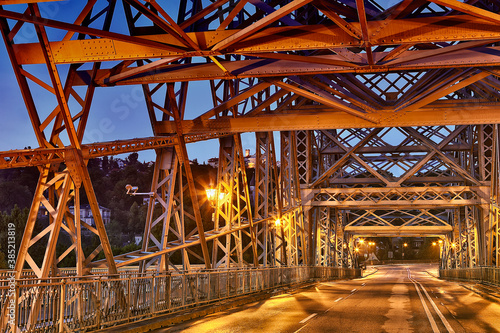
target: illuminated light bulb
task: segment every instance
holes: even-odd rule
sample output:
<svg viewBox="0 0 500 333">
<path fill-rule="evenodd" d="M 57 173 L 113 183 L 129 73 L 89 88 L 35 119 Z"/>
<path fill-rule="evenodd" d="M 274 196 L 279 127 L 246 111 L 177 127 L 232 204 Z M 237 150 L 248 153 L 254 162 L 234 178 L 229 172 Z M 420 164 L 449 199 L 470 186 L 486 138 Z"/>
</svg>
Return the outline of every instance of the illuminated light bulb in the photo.
<svg viewBox="0 0 500 333">
<path fill-rule="evenodd" d="M 216 196 L 217 190 L 211 187 L 207 189 L 206 190 L 207 199 L 212 202 L 215 200 Z"/>
</svg>

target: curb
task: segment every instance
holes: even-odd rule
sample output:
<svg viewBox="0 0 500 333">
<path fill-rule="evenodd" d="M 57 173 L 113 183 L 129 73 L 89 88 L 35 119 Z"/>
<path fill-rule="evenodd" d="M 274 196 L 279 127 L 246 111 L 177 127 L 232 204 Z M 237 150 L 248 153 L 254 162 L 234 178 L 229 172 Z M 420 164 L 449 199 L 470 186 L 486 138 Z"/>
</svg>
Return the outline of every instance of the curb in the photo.
<svg viewBox="0 0 500 333">
<path fill-rule="evenodd" d="M 373 268 L 375 269 L 374 271 L 362 276 L 361 278 L 364 278 L 374 274 L 378 272 L 380 270 L 377 268 Z"/>
<path fill-rule="evenodd" d="M 436 275 L 426 270 L 425 272 L 431 276 L 435 278 L 436 278 L 440 279 L 440 276 L 438 275 Z"/>
<path fill-rule="evenodd" d="M 481 297 L 486 299 L 492 302 L 499 303 L 500 303 L 500 297 L 494 296 L 483 291 L 478 290 L 478 289 L 471 285 L 467 285 L 465 284 L 459 283 L 460 286 L 470 291 L 475 293 Z"/>
</svg>

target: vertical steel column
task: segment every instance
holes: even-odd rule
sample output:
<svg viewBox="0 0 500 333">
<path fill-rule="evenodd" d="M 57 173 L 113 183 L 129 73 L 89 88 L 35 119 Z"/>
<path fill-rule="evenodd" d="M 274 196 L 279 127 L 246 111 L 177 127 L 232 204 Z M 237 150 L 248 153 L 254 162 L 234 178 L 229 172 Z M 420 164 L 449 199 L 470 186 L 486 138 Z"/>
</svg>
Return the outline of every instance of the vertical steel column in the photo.
<svg viewBox="0 0 500 333">
<path fill-rule="evenodd" d="M 2 19 L 2 31 L 9 55 L 30 116 L 35 134 L 41 147 L 65 147 L 60 136 L 64 131 L 70 142 L 69 146 L 75 149 L 67 153 L 66 160 L 67 169 L 63 172 L 69 176 L 62 187 L 58 164 L 42 167 L 40 179 L 28 221 L 26 237 L 32 237 L 33 225 L 36 221 L 39 205 L 49 206 L 51 228 L 66 223 L 64 227 L 68 232 L 73 243 L 59 258 L 55 258 L 55 252 L 45 259 L 40 270 L 34 269 L 41 277 L 45 274 L 57 274 L 57 263 L 73 250 L 76 252 L 78 273 L 83 274 L 87 272 L 84 268 L 102 248 L 111 271 L 116 271 L 111 251 L 88 172 L 80 150 L 80 143 L 83 137 L 94 90 L 94 85 L 88 85 L 82 97 L 73 87 L 75 75 L 81 64 L 74 64 L 70 66 L 66 81 L 62 81 L 55 63 L 48 37 L 43 26 L 35 24 L 35 28 L 49 78 L 50 84 L 38 79 L 20 66 L 13 50 L 14 41 L 17 31 L 11 35 L 7 21 Z M 91 207 L 97 228 L 89 228 L 101 238 L 102 245 L 87 258 L 83 261 L 81 247 L 81 237 L 76 234 L 81 221 L 75 221 L 73 214 L 67 213 L 67 207 L 74 196 L 72 191 L 65 197 L 65 191 L 71 191 L 75 186 L 80 189 L 80 184 L 84 185 Z M 28 77 L 37 84 L 50 91 L 55 97 L 56 107 L 43 122 L 41 121 L 28 84 Z M 92 17 L 92 5 L 86 5 L 79 18 L 79 24 L 87 25 L 95 19 L 102 15 L 106 15 L 102 29 L 107 30 L 109 27 L 111 14 L 114 8 L 114 1 L 110 1 L 109 7 Z M 24 260 L 31 262 L 30 266 L 37 266 L 27 252 L 30 241 L 32 245 L 39 240 L 41 236 L 34 240 L 26 239 L 20 252 L 27 251 L 18 258 L 20 267 L 24 267 Z M 74 117 L 70 112 L 68 103 L 71 95 L 82 108 Z M 28 12 L 33 16 L 42 18 L 36 4 L 28 5 Z M 50 232 L 50 242 L 57 242 L 59 230 L 53 229 L 44 233 Z M 57 205 L 66 201 L 58 214 L 55 208 L 57 199 Z M 93 79 L 100 63 L 95 63 L 92 70 Z M 49 197 L 45 198 L 42 193 L 44 189 L 49 189 Z M 49 136 L 45 134 L 51 122 L 53 126 Z M 71 38 L 73 33 L 68 33 L 62 40 L 67 40 Z M 57 223 L 59 216 L 66 217 L 61 224 Z M 55 245 L 48 244 L 48 249 Z M 85 38 L 84 34 L 77 37 Z M 75 202 L 75 207 L 80 203 Z"/>
<path fill-rule="evenodd" d="M 331 249 L 332 245 L 331 240 L 331 211 L 330 207 L 319 207 L 319 221 L 317 231 L 317 236 L 318 248 L 316 252 L 317 256 L 316 264 L 320 266 L 330 266 L 331 262 Z"/>
<path fill-rule="evenodd" d="M 153 177 L 153 181 L 150 194 L 142 248 L 142 252 L 149 252 L 149 247 L 164 251 L 167 247 L 168 238 L 172 242 L 181 245 L 186 243 L 188 237 L 195 237 L 197 230 L 190 230 L 186 229 L 186 220 L 188 216 L 192 216 L 192 214 L 188 213 L 184 204 L 186 185 L 183 177 L 185 172 L 174 149 L 172 148 L 166 148 L 158 152 Z M 144 271 L 151 265 L 156 263 L 158 272 L 163 272 L 169 269 L 168 265 L 172 265 L 169 260 L 170 254 L 164 254 L 151 260 L 146 263 L 141 263 L 141 270 Z M 185 248 L 181 249 L 182 267 L 185 271 L 191 268 L 189 256 L 189 250 Z M 161 214 L 154 219 L 154 209 L 157 202 L 161 207 Z M 157 225 L 161 225 L 161 233 L 156 234 L 152 233 Z"/>
<path fill-rule="evenodd" d="M 281 132 L 281 164 L 280 181 L 282 192 L 283 211 L 289 210 L 293 210 L 301 204 L 299 182 L 298 178 L 296 150 L 296 141 L 295 132 L 286 131 L 288 132 Z M 284 220 L 288 223 L 282 224 L 284 239 L 284 250 L 286 254 L 287 265 L 294 265 L 298 264 L 299 258 L 299 243 L 298 239 L 301 238 L 300 244 L 306 243 L 303 234 L 303 218 L 298 221 L 292 216 L 285 215 Z M 304 256 L 305 249 L 301 252 L 301 256 Z"/>
<path fill-rule="evenodd" d="M 277 169 L 274 148 L 272 132 L 256 132 L 256 160 L 255 169 L 254 202 L 254 213 L 255 219 L 262 219 L 269 218 L 276 215 L 278 211 L 276 206 L 277 192 L 277 180 L 274 176 Z M 266 223 L 262 223 L 257 226 L 257 240 L 262 252 L 259 257 L 259 263 L 265 266 L 273 266 L 276 264 L 273 252 L 275 247 L 272 229 L 273 220 Z"/>
<path fill-rule="evenodd" d="M 346 244 L 344 241 L 344 228 L 342 211 L 336 208 L 334 211 L 335 219 L 335 231 L 334 240 L 335 252 L 334 265 L 339 268 L 344 266 L 346 246 Z"/>
<path fill-rule="evenodd" d="M 253 217 L 251 211 L 251 203 L 242 151 L 241 142 L 238 135 L 228 137 L 220 138 L 220 146 L 219 163 L 217 185 L 219 196 L 217 200 L 214 225 L 214 231 L 228 231 L 235 230 L 225 235 L 225 244 L 218 238 L 214 240 L 213 249 L 213 255 L 212 259 L 214 267 L 227 267 L 236 266 L 241 267 L 247 263 L 243 256 L 244 252 L 250 249 L 253 251 L 248 255 L 252 257 L 253 264 L 258 265 L 258 259 L 255 234 L 253 226 Z M 243 236 L 251 238 L 247 246 L 243 247 Z M 251 231 L 245 235 L 241 227 L 247 225 Z M 222 256 L 219 260 L 219 250 L 222 250 Z M 236 259 L 232 256 L 236 255 Z"/>
<path fill-rule="evenodd" d="M 470 268 L 476 267 L 478 265 L 477 230 L 477 226 L 475 216 L 475 211 L 474 207 L 465 206 L 465 211 L 466 231 L 467 247 L 467 252 L 468 250 L 467 257 L 468 261 L 467 262 L 467 267 Z"/>
</svg>

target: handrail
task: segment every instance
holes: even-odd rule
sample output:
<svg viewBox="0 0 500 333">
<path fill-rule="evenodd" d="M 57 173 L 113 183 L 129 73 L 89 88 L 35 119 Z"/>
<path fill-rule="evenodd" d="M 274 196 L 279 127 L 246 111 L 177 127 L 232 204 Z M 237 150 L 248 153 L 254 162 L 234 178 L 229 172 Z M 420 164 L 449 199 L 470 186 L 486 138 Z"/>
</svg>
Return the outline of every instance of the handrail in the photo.
<svg viewBox="0 0 500 333">
<path fill-rule="evenodd" d="M 10 299 L 15 299 L 17 304 L 14 311 L 16 332 L 45 331 L 61 332 L 71 331 L 94 330 L 107 326 L 146 318 L 183 309 L 188 307 L 201 305 L 237 296 L 261 292 L 268 292 L 277 288 L 310 281 L 360 277 L 362 272 L 358 269 L 327 267 L 294 266 L 294 267 L 249 268 L 237 269 L 163 273 L 148 272 L 143 274 L 136 272 L 121 273 L 116 275 L 74 277 L 59 277 L 48 279 L 21 279 L 16 281 L 14 294 L 12 287 L 7 284 L 0 284 L 0 304 L 2 308 L 10 303 Z M 7 318 L 0 318 L 0 328 L 5 328 Z M 13 332 L 9 327 L 0 332 Z"/>
<path fill-rule="evenodd" d="M 484 282 L 494 284 L 500 286 L 500 268 L 496 267 L 489 267 L 481 266 L 483 267 L 468 268 L 446 269 L 440 269 L 439 274 L 440 278 L 453 280 L 474 281 Z"/>
</svg>

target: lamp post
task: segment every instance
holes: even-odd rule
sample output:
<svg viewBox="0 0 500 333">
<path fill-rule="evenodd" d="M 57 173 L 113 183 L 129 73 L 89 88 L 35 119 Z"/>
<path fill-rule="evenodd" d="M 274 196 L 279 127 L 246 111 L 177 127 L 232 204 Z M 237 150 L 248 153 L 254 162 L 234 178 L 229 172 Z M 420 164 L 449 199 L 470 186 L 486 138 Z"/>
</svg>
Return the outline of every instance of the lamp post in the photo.
<svg viewBox="0 0 500 333">
<path fill-rule="evenodd" d="M 217 195 L 217 190 L 211 185 L 204 191 L 206 191 L 206 195 L 209 202 L 213 209 L 215 206 L 215 202 Z"/>
<path fill-rule="evenodd" d="M 220 193 L 211 183 L 209 186 L 210 187 L 205 190 L 207 198 L 210 203 L 211 207 L 214 209 L 212 213 L 212 221 L 214 221 L 215 215 L 216 210 L 219 205 L 218 202 L 222 202 L 223 201 L 225 197 L 225 193 L 221 191 Z"/>
<path fill-rule="evenodd" d="M 155 195 L 155 192 L 137 193 L 138 189 L 138 186 L 133 186 L 129 184 L 128 183 L 125 187 L 127 191 L 126 194 L 133 196 L 149 196 L 151 197 Z"/>
<path fill-rule="evenodd" d="M 439 241 L 437 242 L 433 242 L 432 245 L 434 247 L 439 246 L 439 259 L 441 259 L 442 255 L 442 250 L 443 240 L 439 239 Z"/>
</svg>

